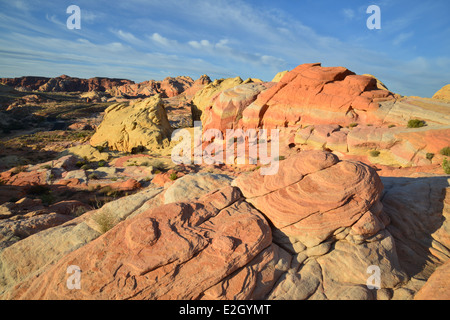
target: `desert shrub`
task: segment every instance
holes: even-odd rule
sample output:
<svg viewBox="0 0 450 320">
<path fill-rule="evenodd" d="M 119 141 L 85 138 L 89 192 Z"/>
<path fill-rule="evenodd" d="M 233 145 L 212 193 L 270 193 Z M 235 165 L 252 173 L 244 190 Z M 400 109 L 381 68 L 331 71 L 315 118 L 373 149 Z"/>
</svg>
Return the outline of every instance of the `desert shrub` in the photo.
<svg viewBox="0 0 450 320">
<path fill-rule="evenodd" d="M 408 121 L 407 127 L 410 128 L 417 128 L 424 127 L 426 125 L 425 121 L 416 119 L 412 119 Z"/>
<path fill-rule="evenodd" d="M 369 152 L 370 156 L 373 157 L 378 157 L 380 155 L 380 151 L 376 150 L 373 150 Z"/>
<path fill-rule="evenodd" d="M 131 153 L 132 154 L 138 154 L 142 153 L 146 151 L 146 148 L 144 146 L 140 145 L 141 146 L 134 147 L 132 148 Z"/>
<path fill-rule="evenodd" d="M 91 173 L 88 177 L 89 179 L 94 180 L 98 180 L 99 178 L 95 173 Z"/>
<path fill-rule="evenodd" d="M 349 128 L 353 128 L 358 126 L 358 123 L 350 123 L 349 126 Z"/>
<path fill-rule="evenodd" d="M 27 194 L 32 195 L 41 195 L 50 193 L 50 189 L 48 186 L 42 185 L 32 185 L 34 186 L 30 186 L 27 191 Z"/>
<path fill-rule="evenodd" d="M 169 177 L 170 180 L 175 181 L 178 177 L 176 172 L 174 172 L 170 174 Z"/>
<path fill-rule="evenodd" d="M 88 211 L 89 211 L 86 207 L 80 206 L 75 207 L 75 206 L 71 208 L 71 212 L 70 212 L 72 216 L 78 217 L 82 215 Z"/>
<path fill-rule="evenodd" d="M 109 213 L 105 211 L 101 211 L 94 215 L 93 218 L 94 222 L 98 225 L 100 233 L 105 233 L 110 230 L 114 227 L 116 223 L 116 219 Z"/>
<path fill-rule="evenodd" d="M 282 161 L 286 159 L 286 157 L 284 156 L 279 156 L 278 159 L 278 161 Z"/>
<path fill-rule="evenodd" d="M 435 155 L 434 153 L 427 153 L 426 156 L 427 159 L 431 161 L 433 159 Z"/>
<path fill-rule="evenodd" d="M 37 198 L 41 199 L 43 204 L 45 205 L 49 205 L 53 204 L 56 200 L 55 196 L 53 195 L 49 186 L 43 185 L 32 185 L 34 186 L 30 186 L 27 190 L 27 194 L 32 196 L 36 196 Z"/>
<path fill-rule="evenodd" d="M 50 192 L 46 194 L 44 194 L 40 196 L 39 197 L 44 205 L 50 205 L 56 202 L 56 199 L 54 195 Z"/>
<path fill-rule="evenodd" d="M 397 126 L 394 124 L 392 124 L 387 127 L 389 128 L 393 128 Z"/>
<path fill-rule="evenodd" d="M 26 166 L 18 165 L 20 166 L 15 167 L 12 171 L 11 173 L 14 175 L 15 175 L 21 172 L 25 172 L 26 170 Z"/>
<path fill-rule="evenodd" d="M 166 172 L 167 170 L 167 166 L 164 162 L 157 160 L 155 162 L 154 160 L 151 164 L 156 174 L 156 171 L 162 172 Z"/>
<path fill-rule="evenodd" d="M 89 164 L 86 164 L 82 165 L 80 169 L 85 170 L 89 170 L 90 169 L 90 165 Z"/>
<path fill-rule="evenodd" d="M 444 158 L 442 166 L 444 171 L 446 174 L 450 174 L 450 160 L 449 162 L 446 158 L 445 160 Z"/>
<path fill-rule="evenodd" d="M 84 167 L 82 166 L 86 165 L 86 161 L 83 160 L 82 162 L 81 160 L 76 162 L 76 166 L 79 168 Z"/>
<path fill-rule="evenodd" d="M 100 145 L 101 146 L 95 146 L 95 147 L 99 152 L 103 152 L 105 149 L 105 147 Z"/>
<path fill-rule="evenodd" d="M 446 156 L 450 156 L 450 146 L 448 147 L 446 147 L 440 150 L 440 154 Z"/>
<path fill-rule="evenodd" d="M 98 162 L 98 167 L 104 167 L 106 164 L 106 162 L 102 160 Z"/>
</svg>

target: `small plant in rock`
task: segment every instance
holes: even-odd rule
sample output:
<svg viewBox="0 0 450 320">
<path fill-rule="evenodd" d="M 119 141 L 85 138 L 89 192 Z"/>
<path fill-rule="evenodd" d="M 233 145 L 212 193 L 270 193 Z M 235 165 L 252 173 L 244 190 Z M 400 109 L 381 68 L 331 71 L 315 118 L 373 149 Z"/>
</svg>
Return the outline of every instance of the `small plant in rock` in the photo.
<svg viewBox="0 0 450 320">
<path fill-rule="evenodd" d="M 447 147 L 446 147 L 440 150 L 440 154 L 446 156 L 450 156 L 450 146 L 449 146 Z"/>
<path fill-rule="evenodd" d="M 98 180 L 99 178 L 95 173 L 91 173 L 88 177 L 89 179 L 94 180 Z"/>
<path fill-rule="evenodd" d="M 170 180 L 175 181 L 178 177 L 176 172 L 174 172 L 170 174 L 169 177 Z"/>
<path fill-rule="evenodd" d="M 93 216 L 93 221 L 98 225 L 99 229 L 99 231 L 103 234 L 107 232 L 113 228 L 116 224 L 117 223 L 115 218 L 109 212 L 103 211 L 99 212 Z"/>
<path fill-rule="evenodd" d="M 350 123 L 349 126 L 349 128 L 353 128 L 358 126 L 358 123 Z"/>
<path fill-rule="evenodd" d="M 76 162 L 76 166 L 79 168 L 84 167 L 82 166 L 86 165 L 86 161 L 82 160 L 84 161 L 78 161 Z"/>
<path fill-rule="evenodd" d="M 106 164 L 106 162 L 102 160 L 98 162 L 98 167 L 104 167 Z"/>
<path fill-rule="evenodd" d="M 369 152 L 370 156 L 373 157 L 378 157 L 380 155 L 380 151 L 376 150 L 373 150 Z"/>
<path fill-rule="evenodd" d="M 430 160 L 430 161 L 434 158 L 435 154 L 433 153 L 427 153 L 426 155 L 426 159 Z"/>
<path fill-rule="evenodd" d="M 407 127 L 410 128 L 420 128 L 425 126 L 426 125 L 425 121 L 417 119 L 412 119 L 408 121 Z"/>
<path fill-rule="evenodd" d="M 97 146 L 95 147 L 99 152 L 103 152 L 105 150 L 105 146 Z"/>
<path fill-rule="evenodd" d="M 450 161 L 449 161 L 446 159 L 444 159 L 443 162 L 442 167 L 444 171 L 446 174 L 450 174 Z"/>
<path fill-rule="evenodd" d="M 89 164 L 85 164 L 79 169 L 85 170 L 87 170 L 91 169 L 91 165 Z"/>
</svg>

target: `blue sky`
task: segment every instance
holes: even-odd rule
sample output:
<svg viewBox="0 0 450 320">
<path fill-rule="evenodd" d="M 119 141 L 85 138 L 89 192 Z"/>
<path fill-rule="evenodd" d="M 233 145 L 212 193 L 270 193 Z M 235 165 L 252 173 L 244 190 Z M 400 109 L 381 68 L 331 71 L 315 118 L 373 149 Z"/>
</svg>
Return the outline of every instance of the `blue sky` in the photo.
<svg viewBox="0 0 450 320">
<path fill-rule="evenodd" d="M 323 66 L 344 66 L 359 74 L 369 73 L 375 75 L 393 91 L 405 95 L 431 96 L 439 89 L 450 82 L 450 1 L 446 0 L 339 0 L 263 0 L 253 1 L 231 0 L 198 1 L 192 0 L 130 0 L 122 1 L 86 0 L 80 1 L 0 0 L 0 77 L 14 77 L 33 75 L 54 77 L 63 74 L 86 78 L 97 76 L 124 78 L 139 82 L 152 79 L 160 80 L 168 76 L 188 75 L 195 79 L 205 73 L 213 79 L 239 76 L 243 78 L 252 77 L 270 81 L 277 72 L 292 69 L 302 63 L 321 62 Z M 66 9 L 71 3 L 81 7 L 81 30 L 69 30 L 66 25 L 67 17 Z M 366 27 L 367 7 L 374 4 L 381 8 L 381 30 L 370 30 Z"/>
</svg>

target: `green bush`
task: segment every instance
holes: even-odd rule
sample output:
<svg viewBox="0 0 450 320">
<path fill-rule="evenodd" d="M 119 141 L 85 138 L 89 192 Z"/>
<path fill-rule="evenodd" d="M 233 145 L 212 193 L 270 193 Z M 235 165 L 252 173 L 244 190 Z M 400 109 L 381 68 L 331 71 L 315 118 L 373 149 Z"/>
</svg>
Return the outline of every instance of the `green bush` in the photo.
<svg viewBox="0 0 450 320">
<path fill-rule="evenodd" d="M 351 123 L 350 125 L 349 123 L 349 128 L 353 128 L 358 126 L 358 123 Z"/>
<path fill-rule="evenodd" d="M 42 185 L 32 185 L 34 186 L 30 186 L 27 191 L 27 194 L 32 195 L 39 195 L 48 194 L 50 193 L 50 189 L 48 186 Z"/>
<path fill-rule="evenodd" d="M 99 178 L 95 173 L 91 173 L 88 177 L 89 179 L 94 180 L 98 180 Z"/>
<path fill-rule="evenodd" d="M 426 125 L 425 121 L 416 119 L 412 119 L 408 121 L 407 127 L 410 128 L 417 128 L 424 127 Z"/>
<path fill-rule="evenodd" d="M 85 164 L 86 166 L 86 161 L 77 161 L 76 164 L 76 166 L 80 168 L 84 166 Z"/>
<path fill-rule="evenodd" d="M 450 146 L 448 147 L 446 147 L 440 150 L 440 154 L 446 156 L 450 156 Z"/>
<path fill-rule="evenodd" d="M 373 150 L 369 152 L 370 156 L 373 157 L 378 157 L 380 155 L 380 151 L 376 150 Z"/>
<path fill-rule="evenodd" d="M 446 159 L 444 159 L 443 162 L 442 166 L 444 171 L 446 174 L 450 174 L 450 162 Z"/>
<path fill-rule="evenodd" d="M 115 218 L 109 213 L 105 212 L 106 211 L 102 211 L 94 215 L 93 219 L 97 224 L 101 233 L 105 233 L 110 230 L 115 226 L 116 222 Z"/>
<path fill-rule="evenodd" d="M 175 181 L 178 177 L 176 172 L 174 172 L 170 174 L 169 177 L 170 180 Z"/>
<path fill-rule="evenodd" d="M 435 155 L 434 153 L 427 153 L 426 156 L 427 159 L 431 161 L 433 159 Z"/>
</svg>

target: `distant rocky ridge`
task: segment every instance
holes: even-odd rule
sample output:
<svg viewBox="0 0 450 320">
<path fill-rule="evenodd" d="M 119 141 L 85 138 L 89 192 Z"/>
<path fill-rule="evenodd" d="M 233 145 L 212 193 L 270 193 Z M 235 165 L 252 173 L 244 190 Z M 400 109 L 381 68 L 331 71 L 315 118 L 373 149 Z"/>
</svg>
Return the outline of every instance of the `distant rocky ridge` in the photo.
<svg viewBox="0 0 450 320">
<path fill-rule="evenodd" d="M 168 77 L 161 81 L 151 80 L 138 83 L 125 79 L 98 77 L 84 79 L 62 75 L 54 78 L 28 76 L 17 78 L 1 78 L 0 83 L 14 88 L 19 90 L 28 91 L 55 92 L 103 92 L 111 94 L 113 96 L 122 96 L 134 98 L 140 97 L 140 98 L 152 96 L 156 94 L 160 94 L 164 97 L 170 98 L 178 95 L 190 88 L 199 84 L 206 84 L 212 81 L 205 74 L 195 81 L 191 78 L 186 76 L 172 77 Z"/>
</svg>

